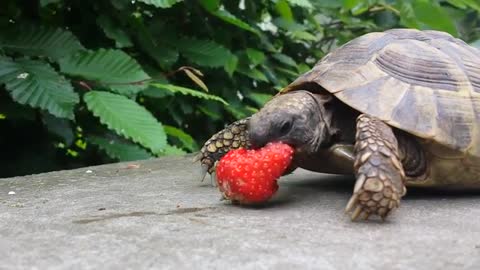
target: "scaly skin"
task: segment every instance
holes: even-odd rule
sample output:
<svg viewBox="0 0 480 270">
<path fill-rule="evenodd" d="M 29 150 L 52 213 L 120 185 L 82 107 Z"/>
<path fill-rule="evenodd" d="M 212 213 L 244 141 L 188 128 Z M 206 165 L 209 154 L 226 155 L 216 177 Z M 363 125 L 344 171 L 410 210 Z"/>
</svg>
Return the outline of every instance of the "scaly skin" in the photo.
<svg viewBox="0 0 480 270">
<path fill-rule="evenodd" d="M 249 148 L 248 133 L 247 125 L 250 118 L 246 118 L 237 121 L 231 124 L 224 129 L 220 131 L 207 140 L 201 149 L 199 155 L 195 159 L 195 161 L 199 160 L 203 171 L 202 181 L 207 172 L 211 174 L 215 171 L 215 163 L 219 160 L 231 149 L 237 149 L 241 147 Z"/>
<path fill-rule="evenodd" d="M 365 115 L 360 115 L 357 120 L 357 128 L 355 148 L 355 160 L 354 167 L 356 178 L 354 193 L 346 207 L 346 211 L 351 213 L 352 220 L 359 218 L 368 219 L 369 215 L 376 214 L 384 220 L 391 211 L 399 206 L 401 197 L 405 195 L 406 189 L 404 184 L 405 178 L 403 167 L 400 161 L 397 140 L 390 127 L 381 121 L 372 117 Z"/>
</svg>

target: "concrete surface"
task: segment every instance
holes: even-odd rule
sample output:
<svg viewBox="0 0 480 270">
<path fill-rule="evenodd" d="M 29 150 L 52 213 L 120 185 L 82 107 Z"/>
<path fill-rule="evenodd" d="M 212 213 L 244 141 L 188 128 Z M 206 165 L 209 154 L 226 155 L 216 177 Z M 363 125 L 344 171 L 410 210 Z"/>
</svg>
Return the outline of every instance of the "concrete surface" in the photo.
<svg viewBox="0 0 480 270">
<path fill-rule="evenodd" d="M 349 178 L 321 175 L 300 171 L 282 179 L 278 196 L 267 206 L 259 208 L 243 208 L 219 201 L 219 193 L 206 182 L 198 183 L 198 167 L 187 158 L 177 157 L 134 163 L 124 163 L 16 178 L 0 179 L 0 269 L 295 269 L 480 269 L 480 192 L 461 193 L 457 192 L 410 190 L 399 211 L 395 212 L 386 223 L 376 221 L 353 223 L 342 212 L 349 197 L 353 182 Z"/>
</svg>

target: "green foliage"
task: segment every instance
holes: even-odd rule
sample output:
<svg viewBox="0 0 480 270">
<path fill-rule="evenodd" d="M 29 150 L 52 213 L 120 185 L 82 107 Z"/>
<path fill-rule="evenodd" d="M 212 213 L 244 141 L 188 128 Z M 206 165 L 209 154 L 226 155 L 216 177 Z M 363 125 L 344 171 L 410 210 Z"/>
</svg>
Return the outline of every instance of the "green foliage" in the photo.
<svg viewBox="0 0 480 270">
<path fill-rule="evenodd" d="M 101 149 L 105 151 L 110 157 L 117 159 L 120 161 L 132 161 L 152 158 L 152 156 L 149 152 L 142 148 L 134 144 L 123 141 L 116 139 L 109 139 L 101 137 L 96 136 L 88 137 L 88 141 L 97 146 Z"/>
<path fill-rule="evenodd" d="M 70 82 L 56 72 L 48 63 L 37 60 L 25 59 L 25 58 L 14 61 L 8 57 L 0 56 L 0 83 L 5 84 L 5 88 L 9 91 L 13 100 L 21 104 L 27 104 L 35 108 L 43 109 L 58 117 L 62 117 L 72 119 L 74 118 L 74 107 L 78 102 L 78 94 L 74 92 Z"/>
<path fill-rule="evenodd" d="M 166 84 L 154 83 L 149 86 L 163 90 L 165 90 L 169 91 L 173 93 L 179 93 L 184 95 L 188 95 L 208 100 L 213 100 L 218 101 L 225 105 L 228 105 L 228 103 L 220 97 L 203 93 L 202 92 L 187 88 L 174 85 L 170 84 Z"/>
<path fill-rule="evenodd" d="M 8 52 L 16 52 L 28 56 L 44 57 L 49 57 L 56 60 L 80 50 L 84 49 L 75 36 L 71 32 L 58 28 L 47 26 L 36 26 L 32 24 L 28 24 L 24 25 L 14 25 L 10 28 L 4 29 L 0 32 L 0 47 Z"/>
<path fill-rule="evenodd" d="M 3 0 L 0 12 L 0 146 L 4 163 L 13 166 L 9 172 L 1 171 L 0 176 L 90 165 L 113 161 L 128 161 L 164 155 L 175 155 L 197 151 L 205 139 L 228 123 L 254 113 L 279 90 L 311 67 L 329 51 L 364 33 L 398 27 L 442 30 L 460 38 L 480 48 L 480 3 L 475 0 L 342 0 L 269 0 L 247 1 L 205 0 L 194 1 L 170 0 L 117 0 L 95 1 L 36 0 L 28 1 Z M 38 159 L 39 150 L 45 158 Z"/>
<path fill-rule="evenodd" d="M 88 108 L 95 116 L 99 117 L 101 122 L 118 134 L 139 144 L 149 149 L 155 154 L 160 154 L 166 145 L 166 136 L 162 125 L 143 107 L 138 104 L 134 101 L 124 96 L 103 91 L 90 91 L 84 95 L 85 102 Z"/>
<path fill-rule="evenodd" d="M 82 51 L 71 55 L 60 60 L 60 70 L 64 73 L 73 76 L 93 81 L 94 82 L 121 94 L 126 95 L 136 94 L 146 87 L 145 81 L 151 79 L 143 70 L 139 64 L 127 54 L 120 50 L 110 50 L 100 49 L 96 51 Z"/>
</svg>

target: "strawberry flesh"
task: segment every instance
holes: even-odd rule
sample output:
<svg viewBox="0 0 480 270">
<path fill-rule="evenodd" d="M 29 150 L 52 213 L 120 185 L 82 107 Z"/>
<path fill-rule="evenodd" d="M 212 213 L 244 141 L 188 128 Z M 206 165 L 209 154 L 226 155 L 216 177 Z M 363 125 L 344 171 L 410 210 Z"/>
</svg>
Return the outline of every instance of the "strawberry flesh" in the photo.
<svg viewBox="0 0 480 270">
<path fill-rule="evenodd" d="M 219 162 L 216 171 L 218 187 L 226 199 L 245 204 L 259 203 L 264 202 L 271 198 L 278 189 L 277 179 L 283 174 L 290 164 L 292 159 L 294 150 L 291 146 L 278 142 L 268 144 L 262 148 L 254 150 L 247 150 L 242 148 L 229 151 Z"/>
</svg>

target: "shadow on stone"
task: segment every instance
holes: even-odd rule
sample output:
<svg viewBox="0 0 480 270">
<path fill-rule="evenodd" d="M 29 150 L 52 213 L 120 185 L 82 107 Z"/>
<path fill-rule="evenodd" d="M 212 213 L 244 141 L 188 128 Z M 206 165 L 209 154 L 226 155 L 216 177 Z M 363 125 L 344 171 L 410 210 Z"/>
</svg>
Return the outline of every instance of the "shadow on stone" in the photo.
<svg viewBox="0 0 480 270">
<path fill-rule="evenodd" d="M 307 175 L 304 179 L 297 177 L 298 180 L 289 181 L 288 179 L 281 184 L 289 188 L 289 192 L 297 192 L 296 189 L 302 189 L 301 193 L 305 195 L 312 193 L 324 192 L 351 193 L 355 184 L 355 180 L 352 176 L 330 175 L 322 174 L 317 177 L 314 175 Z M 404 199 L 408 200 L 425 199 L 440 199 L 445 198 L 452 199 L 475 198 L 480 198 L 480 188 L 475 189 L 469 188 L 456 188 L 446 187 L 442 188 L 424 187 L 407 187 L 407 194 Z"/>
</svg>

